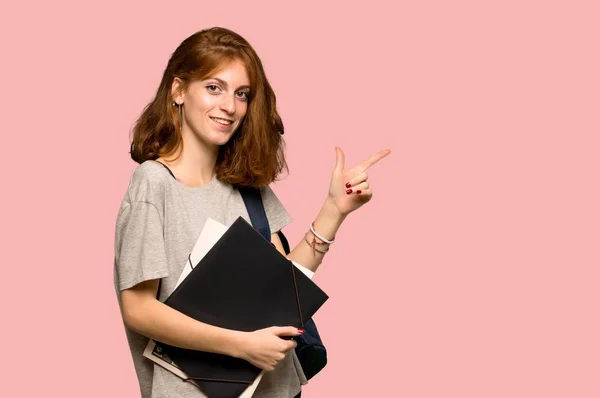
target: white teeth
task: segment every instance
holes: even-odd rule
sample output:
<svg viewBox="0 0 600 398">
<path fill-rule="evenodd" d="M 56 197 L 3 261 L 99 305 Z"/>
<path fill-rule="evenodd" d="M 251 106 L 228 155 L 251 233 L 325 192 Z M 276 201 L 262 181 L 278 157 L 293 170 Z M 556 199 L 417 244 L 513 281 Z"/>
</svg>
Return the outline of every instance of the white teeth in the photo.
<svg viewBox="0 0 600 398">
<path fill-rule="evenodd" d="M 233 123 L 232 121 L 224 119 L 216 118 L 217 117 L 212 117 L 210 118 L 220 124 L 225 125 L 229 125 Z"/>
</svg>

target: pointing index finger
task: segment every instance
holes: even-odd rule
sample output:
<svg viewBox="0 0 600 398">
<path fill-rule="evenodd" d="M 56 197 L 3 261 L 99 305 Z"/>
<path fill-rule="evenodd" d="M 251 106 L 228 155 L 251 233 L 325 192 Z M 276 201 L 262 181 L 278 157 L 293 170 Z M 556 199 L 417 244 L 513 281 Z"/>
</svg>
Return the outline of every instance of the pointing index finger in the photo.
<svg viewBox="0 0 600 398">
<path fill-rule="evenodd" d="M 363 171 L 367 170 L 370 167 L 391 153 L 391 150 L 387 149 L 385 149 L 371 156 L 367 159 L 363 160 L 359 165 L 359 168 Z"/>
</svg>

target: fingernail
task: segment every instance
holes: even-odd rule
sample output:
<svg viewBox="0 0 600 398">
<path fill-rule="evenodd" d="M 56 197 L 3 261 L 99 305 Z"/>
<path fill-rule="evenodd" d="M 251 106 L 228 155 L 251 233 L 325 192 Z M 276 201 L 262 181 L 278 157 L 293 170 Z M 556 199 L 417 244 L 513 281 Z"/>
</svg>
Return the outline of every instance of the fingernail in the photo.
<svg viewBox="0 0 600 398">
<path fill-rule="evenodd" d="M 346 188 L 350 188 L 351 186 L 350 182 L 346 183 L 345 186 Z"/>
<path fill-rule="evenodd" d="M 348 189 L 346 192 L 347 194 L 351 194 L 352 193 L 352 189 Z"/>
<path fill-rule="evenodd" d="M 303 334 L 305 330 L 302 328 L 298 328 L 298 332 L 302 334 L 302 332 Z"/>
<path fill-rule="evenodd" d="M 357 190 L 356 193 L 357 194 L 361 194 L 361 190 Z"/>
</svg>

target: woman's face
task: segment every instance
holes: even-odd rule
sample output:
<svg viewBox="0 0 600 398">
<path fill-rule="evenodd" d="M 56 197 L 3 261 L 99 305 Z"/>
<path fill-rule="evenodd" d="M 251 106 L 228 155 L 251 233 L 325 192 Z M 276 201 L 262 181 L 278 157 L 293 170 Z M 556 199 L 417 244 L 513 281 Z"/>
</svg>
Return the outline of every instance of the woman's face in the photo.
<svg viewBox="0 0 600 398">
<path fill-rule="evenodd" d="M 184 134 L 191 133 L 198 139 L 210 146 L 214 145 L 219 146 L 227 143 L 241 123 L 246 114 L 250 92 L 250 82 L 245 67 L 241 62 L 236 60 L 231 63 L 209 78 L 195 81 L 189 84 L 187 91 L 182 96 L 184 107 Z"/>
</svg>

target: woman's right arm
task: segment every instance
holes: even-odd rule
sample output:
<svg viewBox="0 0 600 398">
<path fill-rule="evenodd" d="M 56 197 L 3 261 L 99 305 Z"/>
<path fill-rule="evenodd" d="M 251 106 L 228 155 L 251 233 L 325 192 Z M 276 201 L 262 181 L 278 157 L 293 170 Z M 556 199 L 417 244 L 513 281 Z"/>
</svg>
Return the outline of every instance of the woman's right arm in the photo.
<svg viewBox="0 0 600 398">
<path fill-rule="evenodd" d="M 280 336 L 296 336 L 301 334 L 296 327 L 272 327 L 252 332 L 244 332 L 221 328 L 200 322 L 168 306 L 156 299 L 159 281 L 155 279 L 143 282 L 121 292 L 121 302 L 123 319 L 126 326 L 130 329 L 151 339 L 182 348 L 223 354 L 243 359 L 264 370 L 271 371 L 277 365 L 296 344 L 294 340 L 284 340 Z"/>
</svg>

